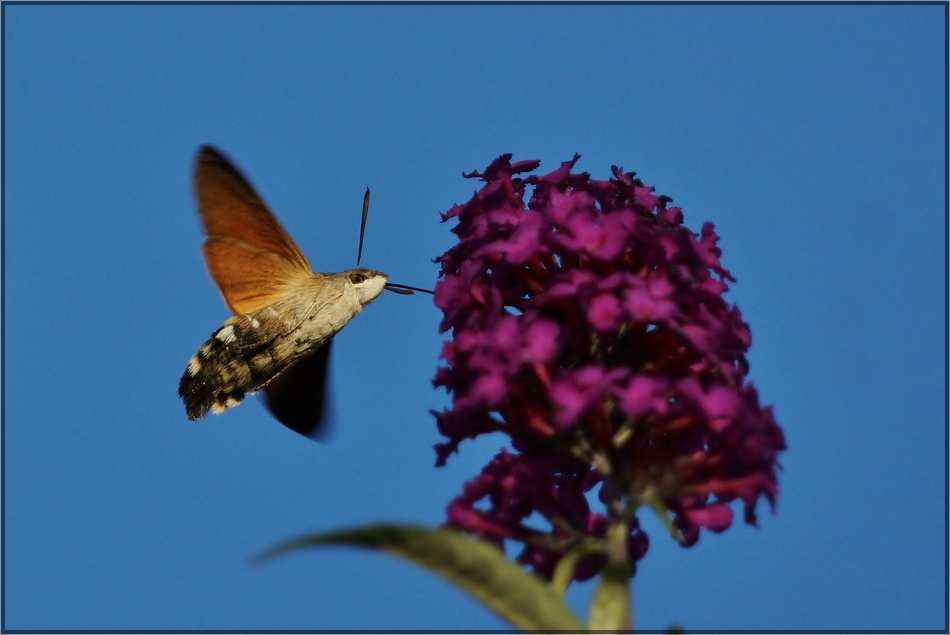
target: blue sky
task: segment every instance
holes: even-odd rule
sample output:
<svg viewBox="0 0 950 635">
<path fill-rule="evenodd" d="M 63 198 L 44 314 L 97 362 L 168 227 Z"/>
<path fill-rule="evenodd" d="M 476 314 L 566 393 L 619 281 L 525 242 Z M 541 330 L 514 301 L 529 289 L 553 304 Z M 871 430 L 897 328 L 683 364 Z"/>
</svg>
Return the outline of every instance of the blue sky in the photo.
<svg viewBox="0 0 950 635">
<path fill-rule="evenodd" d="M 617 163 L 676 200 L 693 230 L 712 220 L 722 238 L 723 263 L 738 279 L 729 296 L 752 326 L 751 375 L 764 402 L 773 404 L 787 437 L 777 513 L 762 510 L 759 529 L 739 525 L 682 550 L 644 515 L 652 542 L 634 583 L 635 618 L 641 628 L 738 629 L 945 629 L 946 623 L 946 241 L 945 6 L 6 6 L 4 10 L 4 626 L 9 629 L 491 629 L 505 625 L 443 581 L 386 556 L 345 549 L 315 550 L 256 567 L 248 559 L 279 541 L 305 532 L 382 521 L 440 524 L 446 504 L 505 442 L 496 436 L 467 443 L 443 470 L 433 468 L 438 433 L 429 412 L 448 402 L 430 383 L 438 363 L 440 314 L 427 296 L 383 295 L 338 336 L 331 362 L 334 436 L 324 445 L 298 437 L 272 420 L 256 399 L 199 423 L 189 422 L 175 390 L 188 358 L 228 314 L 204 268 L 190 180 L 193 153 L 202 142 L 220 146 L 251 179 L 318 271 L 341 271 L 354 265 L 362 190 L 374 189 L 362 264 L 388 272 L 395 282 L 431 287 L 438 269 L 431 262 L 454 238 L 437 215 L 469 197 L 477 184 L 460 177 L 508 151 L 550 169 L 580 152 L 579 168 L 605 179 Z M 592 584 L 573 587 L 569 603 L 585 619 Z"/>
</svg>

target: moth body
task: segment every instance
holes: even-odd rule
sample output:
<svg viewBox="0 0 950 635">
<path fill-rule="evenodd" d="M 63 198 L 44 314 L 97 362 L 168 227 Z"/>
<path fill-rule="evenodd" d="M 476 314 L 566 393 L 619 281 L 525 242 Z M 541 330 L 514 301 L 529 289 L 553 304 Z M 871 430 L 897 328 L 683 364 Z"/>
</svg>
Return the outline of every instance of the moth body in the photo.
<svg viewBox="0 0 950 635">
<path fill-rule="evenodd" d="M 243 175 L 215 148 L 203 145 L 196 156 L 194 182 L 199 215 L 206 238 L 201 250 L 209 273 L 234 316 L 223 323 L 189 360 L 178 387 L 188 418 L 195 420 L 239 404 L 246 395 L 263 389 L 268 410 L 283 424 L 306 437 L 319 435 L 324 415 L 324 398 L 328 358 L 333 336 L 387 287 L 387 274 L 359 267 L 342 273 L 315 273 L 306 258 Z M 369 198 L 368 189 L 364 197 L 363 219 L 364 225 Z"/>
<path fill-rule="evenodd" d="M 296 281 L 287 294 L 266 307 L 230 318 L 201 346 L 189 362 L 181 381 L 179 392 L 185 402 L 187 416 L 193 420 L 200 419 L 210 411 L 217 414 L 241 402 L 246 395 L 254 393 L 321 347 L 325 346 L 358 313 L 382 292 L 387 279 L 383 273 L 366 269 L 356 269 L 346 272 L 330 274 L 314 273 L 307 278 Z"/>
</svg>

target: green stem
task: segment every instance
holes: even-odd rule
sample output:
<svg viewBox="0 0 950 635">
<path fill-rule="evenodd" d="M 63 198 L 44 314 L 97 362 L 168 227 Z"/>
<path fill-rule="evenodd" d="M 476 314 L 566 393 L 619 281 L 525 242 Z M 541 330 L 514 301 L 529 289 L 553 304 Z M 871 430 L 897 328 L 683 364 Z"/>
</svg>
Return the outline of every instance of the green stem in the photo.
<svg viewBox="0 0 950 635">
<path fill-rule="evenodd" d="M 625 605 L 620 627 L 621 631 L 633 631 L 634 623 L 633 619 L 631 589 L 629 584 L 630 576 L 630 570 L 627 549 L 629 529 L 628 523 L 620 519 L 614 519 L 608 528 L 608 552 L 609 564 L 616 568 L 619 574 L 624 575 L 629 599 Z"/>
<path fill-rule="evenodd" d="M 607 528 L 606 543 L 608 562 L 601 572 L 599 582 L 592 601 L 588 624 L 588 629 L 618 632 L 628 632 L 633 630 L 634 624 L 631 606 L 631 569 L 628 558 L 627 547 L 629 528 L 629 522 L 619 510 L 618 500 L 608 500 L 610 520 Z M 611 488 L 608 487 L 606 497 L 610 499 Z"/>
</svg>

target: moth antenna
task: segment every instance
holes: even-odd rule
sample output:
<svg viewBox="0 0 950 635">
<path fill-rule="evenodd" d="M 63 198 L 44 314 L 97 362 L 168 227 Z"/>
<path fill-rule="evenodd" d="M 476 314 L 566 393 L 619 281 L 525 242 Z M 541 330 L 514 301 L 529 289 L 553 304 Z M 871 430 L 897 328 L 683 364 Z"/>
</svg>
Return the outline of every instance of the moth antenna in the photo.
<svg viewBox="0 0 950 635">
<path fill-rule="evenodd" d="M 370 198 L 370 190 L 368 186 L 364 195 L 359 245 L 356 267 L 359 268 L 360 264 L 366 223 Z"/>
<path fill-rule="evenodd" d="M 370 199 L 370 190 L 368 186 L 364 195 L 358 255 L 356 267 L 359 268 L 360 265 L 366 224 Z M 387 290 L 404 295 L 411 295 L 414 291 L 422 292 L 434 295 L 433 291 L 417 287 L 392 283 L 388 283 L 383 287 Z"/>
</svg>

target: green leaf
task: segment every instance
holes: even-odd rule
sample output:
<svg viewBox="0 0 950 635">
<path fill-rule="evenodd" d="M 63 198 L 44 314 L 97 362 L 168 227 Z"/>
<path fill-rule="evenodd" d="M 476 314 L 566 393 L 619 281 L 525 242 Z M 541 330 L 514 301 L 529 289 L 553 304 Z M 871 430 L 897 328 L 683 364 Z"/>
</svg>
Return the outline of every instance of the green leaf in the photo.
<svg viewBox="0 0 950 635">
<path fill-rule="evenodd" d="M 278 545 L 257 558 L 264 560 L 298 549 L 327 545 L 347 545 L 381 550 L 408 560 L 441 576 L 469 593 L 494 612 L 517 628 L 538 631 L 566 630 L 573 631 L 583 630 L 583 626 L 551 589 L 538 578 L 507 559 L 496 546 L 488 542 L 467 537 L 452 529 L 389 525 L 375 525 L 359 528 L 307 535 Z"/>
<path fill-rule="evenodd" d="M 592 599 L 589 620 L 589 629 L 593 631 L 610 631 L 631 630 L 630 595 L 629 585 L 630 573 L 629 566 L 622 562 L 614 562 L 605 566 L 600 575 L 600 581 Z"/>
</svg>

